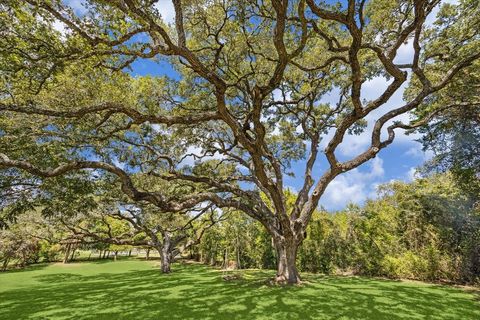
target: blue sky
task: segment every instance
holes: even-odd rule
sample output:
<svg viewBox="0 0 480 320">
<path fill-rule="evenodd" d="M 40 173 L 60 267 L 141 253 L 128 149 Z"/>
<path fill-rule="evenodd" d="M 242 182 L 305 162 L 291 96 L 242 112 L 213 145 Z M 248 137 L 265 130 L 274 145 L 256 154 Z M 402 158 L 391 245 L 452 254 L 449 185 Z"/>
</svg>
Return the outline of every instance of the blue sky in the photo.
<svg viewBox="0 0 480 320">
<path fill-rule="evenodd" d="M 336 210 L 344 208 L 349 202 L 361 204 L 368 198 L 374 198 L 376 187 L 380 184 L 394 180 L 411 181 L 414 177 L 415 169 L 432 156 L 422 151 L 420 143 L 416 142 L 418 135 L 408 136 L 397 130 L 397 137 L 393 144 L 381 151 L 375 159 L 359 167 L 336 178 L 328 187 L 320 203 L 324 207 L 329 210 Z M 358 136 L 348 136 L 338 149 L 337 155 L 340 159 L 345 160 L 354 156 L 368 147 L 370 140 L 370 128 L 379 115 L 386 110 L 399 106 L 404 103 L 402 97 L 404 88 L 401 88 L 388 102 L 385 106 L 367 117 L 369 125 L 365 133 Z M 136 75 L 165 75 L 174 76 L 174 72 L 167 62 L 157 62 L 146 60 L 134 62 L 132 72 Z M 364 83 L 362 90 L 362 98 L 373 99 L 379 96 L 388 83 L 384 78 L 378 77 Z M 304 160 L 293 165 L 292 170 L 298 178 L 286 177 L 285 184 L 293 190 L 299 190 L 303 182 L 302 176 L 304 165 Z M 170 0 L 160 0 L 156 5 L 162 16 L 168 22 L 172 22 L 174 18 L 173 7 Z M 411 41 L 401 46 L 395 62 L 406 63 L 411 61 L 413 50 Z M 326 162 L 322 159 L 314 166 L 314 174 L 317 179 L 327 167 Z M 81 0 L 65 0 L 78 14 L 84 10 Z M 324 98 L 325 102 L 336 102 L 336 93 L 332 92 L 329 96 Z M 435 11 L 427 21 L 431 23 L 436 15 Z M 408 114 L 394 120 L 408 120 Z M 442 2 L 455 2 L 455 0 L 448 0 Z M 63 29 L 62 25 L 57 25 L 58 29 Z M 328 137 L 323 141 L 328 142 Z"/>
</svg>

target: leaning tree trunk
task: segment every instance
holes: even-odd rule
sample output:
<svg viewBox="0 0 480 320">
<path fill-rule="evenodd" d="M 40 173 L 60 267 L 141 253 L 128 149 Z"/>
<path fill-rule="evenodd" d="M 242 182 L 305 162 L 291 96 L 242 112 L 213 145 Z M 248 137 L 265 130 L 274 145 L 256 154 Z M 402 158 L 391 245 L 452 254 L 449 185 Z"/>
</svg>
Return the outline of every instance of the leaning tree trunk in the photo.
<svg viewBox="0 0 480 320">
<path fill-rule="evenodd" d="M 283 283 L 292 284 L 296 284 L 301 281 L 296 265 L 296 261 L 297 251 L 300 244 L 294 239 L 290 239 L 282 237 L 275 237 L 274 239 L 275 247 L 277 255 L 277 269 L 276 282 Z"/>
<path fill-rule="evenodd" d="M 8 266 L 9 260 L 10 262 L 10 257 L 5 257 L 5 259 L 3 263 L 2 270 L 2 271 L 6 271 L 6 270 Z"/>
<path fill-rule="evenodd" d="M 74 261 L 75 257 L 76 249 L 77 251 L 77 246 L 73 245 L 73 248 L 70 259 L 72 261 Z"/>
<path fill-rule="evenodd" d="M 71 245 L 69 242 L 66 246 L 65 251 L 65 255 L 63 261 L 64 264 L 68 263 L 68 262 L 70 255 Z"/>
<path fill-rule="evenodd" d="M 171 246 L 172 244 L 170 236 L 167 232 L 163 236 L 163 242 L 157 249 L 159 252 L 161 259 L 161 269 L 162 273 L 170 273 L 171 271 L 172 256 L 171 251 Z"/>
</svg>

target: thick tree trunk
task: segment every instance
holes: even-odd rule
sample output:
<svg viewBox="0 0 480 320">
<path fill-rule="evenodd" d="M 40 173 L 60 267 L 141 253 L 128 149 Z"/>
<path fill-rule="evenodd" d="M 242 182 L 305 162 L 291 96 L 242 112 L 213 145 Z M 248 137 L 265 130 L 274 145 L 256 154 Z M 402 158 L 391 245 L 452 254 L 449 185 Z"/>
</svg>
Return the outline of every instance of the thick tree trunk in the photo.
<svg viewBox="0 0 480 320">
<path fill-rule="evenodd" d="M 128 257 L 131 257 L 132 250 L 129 250 Z"/>
<path fill-rule="evenodd" d="M 166 232 L 163 235 L 163 244 L 159 245 L 157 249 L 159 252 L 161 260 L 161 269 L 162 273 L 170 273 L 171 271 L 171 264 L 172 260 L 171 247 L 172 244 L 170 235 Z"/>
<path fill-rule="evenodd" d="M 171 256 L 170 252 L 165 252 L 165 249 L 161 248 L 163 249 L 159 250 L 161 258 L 161 269 L 162 273 L 170 273 L 171 271 Z"/>
<path fill-rule="evenodd" d="M 145 259 L 148 260 L 149 260 L 150 250 L 150 248 L 147 248 L 146 255 Z"/>
<path fill-rule="evenodd" d="M 297 252 L 299 244 L 295 240 L 291 239 L 284 239 L 275 239 L 275 247 L 277 255 L 277 269 L 276 282 L 283 283 L 291 284 L 295 284 L 300 283 L 301 280 L 298 271 L 296 267 L 296 260 Z"/>
</svg>

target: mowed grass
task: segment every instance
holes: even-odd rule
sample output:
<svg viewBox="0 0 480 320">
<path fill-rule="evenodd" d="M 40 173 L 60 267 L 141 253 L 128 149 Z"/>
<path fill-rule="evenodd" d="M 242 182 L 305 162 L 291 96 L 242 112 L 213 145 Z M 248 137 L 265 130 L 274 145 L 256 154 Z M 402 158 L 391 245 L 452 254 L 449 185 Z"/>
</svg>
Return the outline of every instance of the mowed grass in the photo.
<svg viewBox="0 0 480 320">
<path fill-rule="evenodd" d="M 158 262 L 123 259 L 116 262 L 107 261 L 72 263 L 67 265 L 57 264 L 35 266 L 23 271 L 0 272 L 0 319 L 280 319 L 457 319 L 480 319 L 480 303 L 478 294 L 451 287 L 411 282 L 390 281 L 355 277 L 331 277 L 304 274 L 305 284 L 300 286 L 286 287 L 271 285 L 266 279 L 273 276 L 273 271 L 243 271 L 241 279 L 227 281 L 223 280 L 221 271 L 197 264 L 175 264 L 171 275 L 161 275 L 158 269 Z"/>
</svg>

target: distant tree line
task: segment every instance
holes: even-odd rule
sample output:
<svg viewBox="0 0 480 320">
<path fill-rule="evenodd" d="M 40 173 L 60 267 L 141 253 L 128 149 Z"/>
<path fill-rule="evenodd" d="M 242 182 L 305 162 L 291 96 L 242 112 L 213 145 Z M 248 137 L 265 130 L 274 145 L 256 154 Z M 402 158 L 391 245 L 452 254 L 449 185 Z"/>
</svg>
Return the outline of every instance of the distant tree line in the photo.
<svg viewBox="0 0 480 320">
<path fill-rule="evenodd" d="M 298 253 L 300 270 L 330 274 L 336 273 L 450 282 L 461 283 L 480 283 L 480 195 L 462 190 L 450 174 L 444 174 L 416 180 L 410 183 L 393 182 L 380 186 L 377 199 L 367 201 L 364 206 L 350 205 L 345 209 L 334 213 L 323 211 L 316 211 L 307 232 L 306 238 Z M 234 265 L 244 268 L 274 268 L 276 264 L 275 251 L 268 235 L 256 221 L 239 214 L 233 218 L 216 225 L 208 231 L 200 245 L 196 247 L 196 258 L 208 264 L 225 265 L 225 259 L 234 261 Z"/>
</svg>

